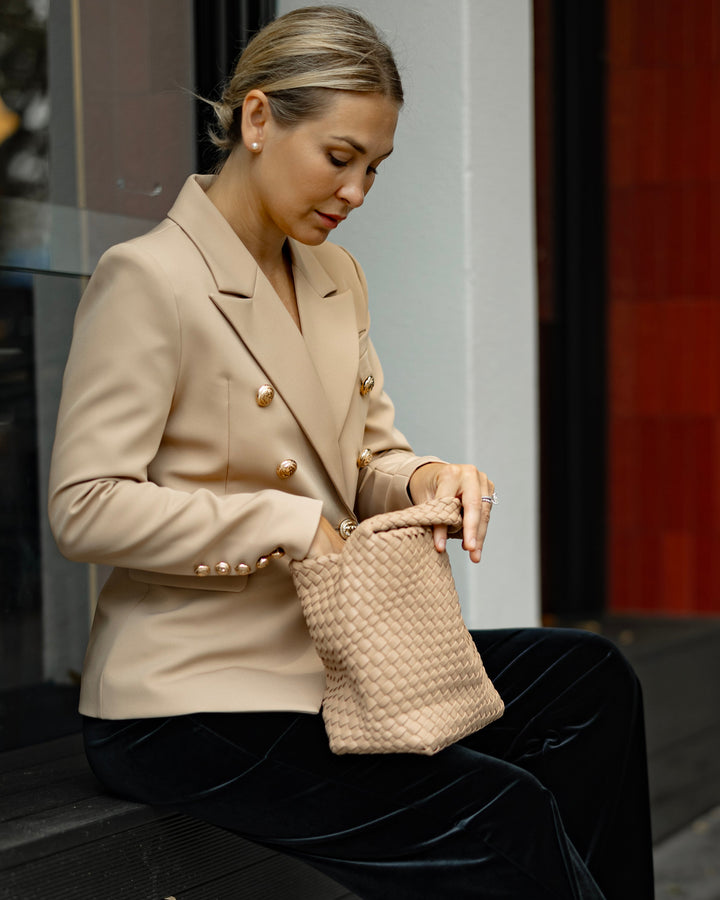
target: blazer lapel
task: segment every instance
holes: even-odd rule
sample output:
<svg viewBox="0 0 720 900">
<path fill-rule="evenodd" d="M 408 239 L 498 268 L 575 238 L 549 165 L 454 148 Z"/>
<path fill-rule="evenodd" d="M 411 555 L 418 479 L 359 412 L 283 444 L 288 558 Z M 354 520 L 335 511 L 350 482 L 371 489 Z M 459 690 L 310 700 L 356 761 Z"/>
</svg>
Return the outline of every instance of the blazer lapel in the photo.
<svg viewBox="0 0 720 900">
<path fill-rule="evenodd" d="M 307 247 L 291 241 L 296 293 L 304 342 L 322 384 L 335 425 L 336 439 L 340 435 L 347 416 L 353 391 L 356 386 L 358 366 L 358 335 L 354 299 L 351 291 L 337 292 L 333 280 Z"/>
<path fill-rule="evenodd" d="M 347 505 L 352 509 L 353 498 L 344 476 L 338 440 L 357 371 L 357 333 L 351 292 L 337 294 L 335 282 L 310 252 L 295 242 L 291 242 L 297 294 L 303 334 L 298 330 L 275 291 L 247 249 L 204 193 L 205 176 L 190 176 L 168 216 L 185 230 L 203 256 L 214 277 L 218 291 L 210 293 L 210 298 L 238 335 L 284 400 L 321 459 L 330 478 Z"/>
<path fill-rule="evenodd" d="M 352 506 L 344 476 L 335 423 L 329 406 L 326 401 L 323 386 L 300 333 L 267 280 L 259 271 L 254 296 L 243 298 L 222 294 L 210 294 L 211 299 L 222 313 L 266 374 L 268 379 L 283 398 L 306 436 L 317 452 L 341 497 Z"/>
</svg>

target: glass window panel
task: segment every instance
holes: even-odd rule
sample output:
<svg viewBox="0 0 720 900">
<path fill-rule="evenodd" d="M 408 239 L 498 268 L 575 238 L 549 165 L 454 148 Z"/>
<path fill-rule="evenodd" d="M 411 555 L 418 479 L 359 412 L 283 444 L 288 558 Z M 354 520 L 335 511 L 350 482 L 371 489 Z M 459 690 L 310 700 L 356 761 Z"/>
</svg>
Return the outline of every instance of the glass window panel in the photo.
<svg viewBox="0 0 720 900">
<path fill-rule="evenodd" d="M 274 3 L 207 0 L 5 0 L 0 4 L 0 560 L 4 576 L 0 596 L 0 750 L 55 737 L 78 728 L 77 691 L 94 599 L 106 573 L 99 567 L 67 562 L 58 552 L 46 522 L 47 476 L 63 373 L 77 302 L 98 259 L 108 246 L 145 232 L 163 217 L 188 174 L 211 164 L 197 155 L 204 129 L 193 92 L 215 95 L 216 82 L 210 76 L 218 56 L 234 59 L 247 36 L 272 15 Z"/>
</svg>

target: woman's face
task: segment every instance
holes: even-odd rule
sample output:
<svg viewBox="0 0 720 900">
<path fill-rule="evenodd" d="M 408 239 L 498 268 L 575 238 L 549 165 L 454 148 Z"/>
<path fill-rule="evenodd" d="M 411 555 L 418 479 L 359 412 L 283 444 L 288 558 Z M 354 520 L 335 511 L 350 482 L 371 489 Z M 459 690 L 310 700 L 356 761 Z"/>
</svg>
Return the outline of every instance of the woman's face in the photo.
<svg viewBox="0 0 720 900">
<path fill-rule="evenodd" d="M 374 181 L 378 166 L 392 151 L 399 109 L 395 102 L 379 94 L 339 91 L 322 117 L 304 121 L 290 128 L 280 126 L 272 119 L 263 130 L 262 149 L 256 160 L 258 210 L 265 225 L 308 245 L 320 245 L 335 227 L 353 210 L 360 206 Z"/>
</svg>

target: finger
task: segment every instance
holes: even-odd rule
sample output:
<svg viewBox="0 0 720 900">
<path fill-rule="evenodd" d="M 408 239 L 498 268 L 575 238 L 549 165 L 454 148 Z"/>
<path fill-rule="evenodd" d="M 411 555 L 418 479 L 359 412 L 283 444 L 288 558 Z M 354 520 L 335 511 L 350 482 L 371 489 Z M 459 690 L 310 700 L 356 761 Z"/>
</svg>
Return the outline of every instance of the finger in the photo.
<svg viewBox="0 0 720 900">
<path fill-rule="evenodd" d="M 463 548 L 469 552 L 470 557 L 473 562 L 480 562 L 485 538 L 489 521 L 489 505 L 478 499 L 464 501 L 463 534 Z"/>
<path fill-rule="evenodd" d="M 481 498 L 488 495 L 489 478 L 483 473 L 477 472 L 475 476 L 462 492 L 462 499 L 464 511 L 463 530 L 463 547 L 468 550 L 481 549 L 483 537 L 487 527 L 486 518 L 486 505 Z"/>
<path fill-rule="evenodd" d="M 433 526 L 433 537 L 435 546 L 438 552 L 442 552 L 446 549 L 447 541 L 447 526 L 443 525 L 437 524 Z"/>
<path fill-rule="evenodd" d="M 463 495 L 464 510 L 463 547 L 468 551 L 473 562 L 480 562 L 483 547 L 489 524 L 492 504 L 481 498 L 492 496 L 494 489 L 494 483 L 483 475 L 480 481 L 480 487 L 485 487 L 485 490 L 480 490 L 479 494 L 467 492 Z"/>
<path fill-rule="evenodd" d="M 491 505 L 486 502 L 481 502 L 479 514 L 479 523 L 476 538 L 476 545 L 475 550 L 470 553 L 471 559 L 475 562 L 480 562 L 489 524 L 490 518 Z"/>
</svg>

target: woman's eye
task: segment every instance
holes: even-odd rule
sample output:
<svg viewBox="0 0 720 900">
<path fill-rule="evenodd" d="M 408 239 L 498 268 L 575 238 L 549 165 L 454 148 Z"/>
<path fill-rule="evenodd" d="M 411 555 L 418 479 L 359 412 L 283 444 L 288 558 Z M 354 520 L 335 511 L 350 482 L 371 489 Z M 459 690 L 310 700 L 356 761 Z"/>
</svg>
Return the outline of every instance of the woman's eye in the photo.
<svg viewBox="0 0 720 900">
<path fill-rule="evenodd" d="M 350 161 L 337 158 L 332 153 L 328 153 L 328 157 L 332 165 L 339 168 L 347 167 L 350 163 Z M 365 174 L 374 176 L 377 175 L 378 171 L 377 167 L 373 166 L 368 166 Z"/>
</svg>

